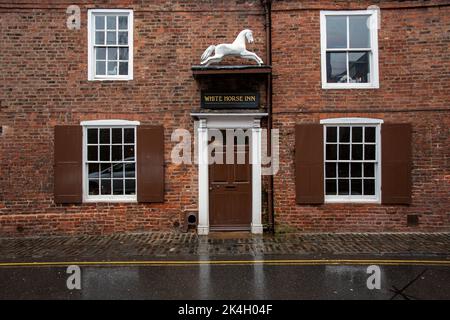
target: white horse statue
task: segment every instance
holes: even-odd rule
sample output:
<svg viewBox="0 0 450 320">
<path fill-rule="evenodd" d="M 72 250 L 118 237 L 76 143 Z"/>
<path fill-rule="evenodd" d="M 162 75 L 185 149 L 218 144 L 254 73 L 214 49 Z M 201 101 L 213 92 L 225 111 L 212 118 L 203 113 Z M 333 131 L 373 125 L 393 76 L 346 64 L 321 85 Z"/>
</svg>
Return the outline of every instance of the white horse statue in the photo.
<svg viewBox="0 0 450 320">
<path fill-rule="evenodd" d="M 230 44 L 220 44 L 216 46 L 214 45 L 209 46 L 204 52 L 201 57 L 201 65 L 208 66 L 212 63 L 217 63 L 221 61 L 226 56 L 239 56 L 243 58 L 250 59 L 256 61 L 259 65 L 263 64 L 263 60 L 257 55 L 253 52 L 246 50 L 246 40 L 250 43 L 254 42 L 253 34 L 252 30 L 246 29 L 239 33 L 234 42 Z"/>
</svg>

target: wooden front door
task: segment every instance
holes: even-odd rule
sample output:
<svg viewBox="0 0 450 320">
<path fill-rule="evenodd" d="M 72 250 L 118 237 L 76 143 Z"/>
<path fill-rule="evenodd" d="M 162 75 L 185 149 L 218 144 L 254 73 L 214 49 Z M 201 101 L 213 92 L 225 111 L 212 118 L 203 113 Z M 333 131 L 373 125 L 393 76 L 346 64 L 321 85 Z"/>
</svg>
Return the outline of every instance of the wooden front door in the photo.
<svg viewBox="0 0 450 320">
<path fill-rule="evenodd" d="M 247 141 L 243 151 L 234 146 L 234 164 L 225 164 L 225 158 L 226 152 L 225 147 L 222 156 L 224 160 L 222 164 L 213 164 L 209 165 L 209 208 L 210 230 L 217 231 L 250 230 L 252 217 L 252 167 L 249 160 L 249 146 Z M 237 163 L 238 156 L 239 152 L 245 154 L 245 163 L 241 164 Z"/>
</svg>

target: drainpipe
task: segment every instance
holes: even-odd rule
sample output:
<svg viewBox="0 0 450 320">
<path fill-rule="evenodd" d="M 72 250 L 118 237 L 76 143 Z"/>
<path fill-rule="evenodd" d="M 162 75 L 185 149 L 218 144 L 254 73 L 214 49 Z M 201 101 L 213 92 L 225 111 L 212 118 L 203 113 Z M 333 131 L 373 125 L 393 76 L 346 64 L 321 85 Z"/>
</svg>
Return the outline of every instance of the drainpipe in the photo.
<svg viewBox="0 0 450 320">
<path fill-rule="evenodd" d="M 272 0 L 261 0 L 261 4 L 264 9 L 265 20 L 266 42 L 266 64 L 272 66 L 272 43 L 271 10 Z M 272 74 L 271 73 L 267 75 L 266 105 L 267 104 L 268 121 L 267 126 L 268 131 L 267 140 L 268 148 L 272 157 L 272 140 L 271 138 L 272 124 Z M 268 231 L 273 233 L 275 230 L 274 218 L 273 191 L 273 177 L 272 173 L 269 177 L 267 194 L 268 192 Z"/>
</svg>

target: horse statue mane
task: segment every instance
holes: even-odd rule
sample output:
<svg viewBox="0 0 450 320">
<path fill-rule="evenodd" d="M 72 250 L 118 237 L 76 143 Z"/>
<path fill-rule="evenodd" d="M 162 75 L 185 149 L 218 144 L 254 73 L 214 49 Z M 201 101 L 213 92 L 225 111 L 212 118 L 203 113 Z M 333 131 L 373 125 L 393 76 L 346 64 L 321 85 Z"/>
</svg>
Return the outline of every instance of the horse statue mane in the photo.
<svg viewBox="0 0 450 320">
<path fill-rule="evenodd" d="M 208 66 L 212 63 L 217 63 L 222 61 L 225 56 L 238 56 L 243 58 L 252 60 L 256 61 L 259 65 L 263 65 L 263 60 L 257 55 L 253 52 L 246 50 L 246 40 L 249 44 L 254 42 L 253 33 L 250 29 L 246 29 L 241 31 L 232 44 L 224 44 L 212 45 L 207 48 L 202 55 L 200 64 L 204 66 Z"/>
</svg>

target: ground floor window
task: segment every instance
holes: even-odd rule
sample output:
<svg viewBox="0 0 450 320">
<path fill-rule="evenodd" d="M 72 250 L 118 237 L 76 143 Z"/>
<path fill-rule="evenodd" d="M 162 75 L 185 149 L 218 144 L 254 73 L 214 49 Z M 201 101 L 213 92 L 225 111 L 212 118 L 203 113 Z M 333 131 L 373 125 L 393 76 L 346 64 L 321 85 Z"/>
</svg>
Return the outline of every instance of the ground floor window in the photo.
<svg viewBox="0 0 450 320">
<path fill-rule="evenodd" d="M 323 121 L 324 127 L 324 174 L 325 202 L 338 202 L 379 201 L 380 177 L 380 124 L 377 120 L 367 119 L 332 119 Z"/>
<path fill-rule="evenodd" d="M 136 201 L 136 125 L 131 125 L 127 122 L 94 122 L 84 125 L 84 199 L 88 201 L 121 201 L 125 200 L 132 201 Z"/>
</svg>

